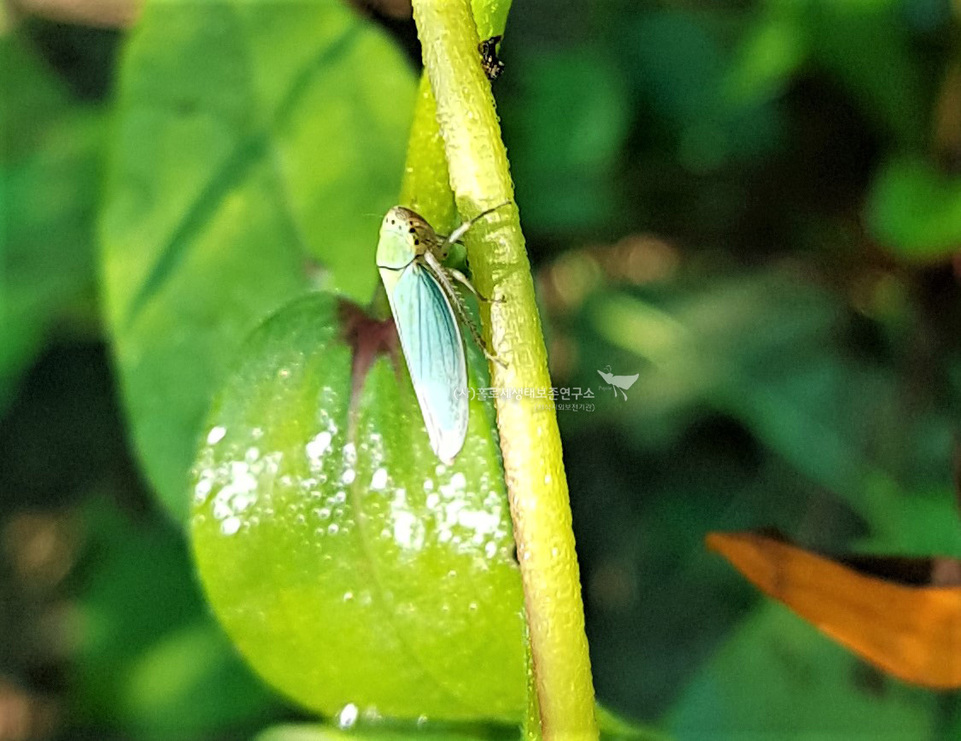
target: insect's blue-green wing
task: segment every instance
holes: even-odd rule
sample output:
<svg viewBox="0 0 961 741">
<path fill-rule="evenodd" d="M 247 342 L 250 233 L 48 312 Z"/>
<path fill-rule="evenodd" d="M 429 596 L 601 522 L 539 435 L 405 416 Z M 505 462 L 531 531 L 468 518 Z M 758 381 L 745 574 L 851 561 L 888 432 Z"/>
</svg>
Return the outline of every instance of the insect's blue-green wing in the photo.
<svg viewBox="0 0 961 741">
<path fill-rule="evenodd" d="M 434 277 L 425 269 L 415 262 L 402 271 L 399 277 L 387 291 L 408 369 L 422 413 L 432 448 L 440 460 L 450 463 L 462 448 L 466 435 L 469 411 L 466 362 L 462 337 L 451 303 Z"/>
</svg>

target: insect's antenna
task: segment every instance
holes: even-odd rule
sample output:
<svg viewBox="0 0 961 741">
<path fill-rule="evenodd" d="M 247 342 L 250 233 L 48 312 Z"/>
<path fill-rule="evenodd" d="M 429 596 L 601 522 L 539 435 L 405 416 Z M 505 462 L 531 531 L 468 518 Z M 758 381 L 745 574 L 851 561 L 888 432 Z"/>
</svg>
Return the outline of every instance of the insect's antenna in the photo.
<svg viewBox="0 0 961 741">
<path fill-rule="evenodd" d="M 481 213 L 458 226 L 444 241 L 448 244 L 452 244 L 460 240 L 473 225 L 482 218 L 503 207 L 510 205 L 511 201 L 507 201 L 485 210 Z"/>
</svg>

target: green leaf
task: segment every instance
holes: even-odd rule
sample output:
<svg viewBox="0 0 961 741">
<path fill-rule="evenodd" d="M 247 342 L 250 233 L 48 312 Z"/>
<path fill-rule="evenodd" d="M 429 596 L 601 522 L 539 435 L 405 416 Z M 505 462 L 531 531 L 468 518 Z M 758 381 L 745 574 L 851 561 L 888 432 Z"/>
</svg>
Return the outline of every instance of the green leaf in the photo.
<svg viewBox="0 0 961 741">
<path fill-rule="evenodd" d="M 522 92 L 504 100 L 503 115 L 506 139 L 513 155 L 519 199 L 524 205 L 525 218 L 537 228 L 561 230 L 594 228 L 612 218 L 617 207 L 613 184 L 619 154 L 628 134 L 629 108 L 622 75 L 612 61 L 599 47 L 586 46 L 561 53 L 545 54 L 543 50 L 518 50 L 520 57 L 511 73 L 517 75 Z"/>
<path fill-rule="evenodd" d="M 672 146 L 677 146 L 677 163 L 694 172 L 706 172 L 718 169 L 735 161 L 757 157 L 776 141 L 780 124 L 775 109 L 765 100 L 754 95 L 754 89 L 744 90 L 740 79 L 746 74 L 739 71 L 739 66 L 748 64 L 747 74 L 754 74 L 750 59 L 738 62 L 725 47 L 721 34 L 690 12 L 674 9 L 662 9 L 639 14 L 628 27 L 626 56 L 633 68 L 631 75 L 643 107 L 652 109 L 672 130 Z M 754 53 L 750 49 L 741 56 Z"/>
<path fill-rule="evenodd" d="M 460 730 L 449 727 L 439 729 L 430 727 L 419 727 L 412 724 L 409 728 L 399 728 L 394 725 L 388 727 L 376 726 L 346 730 L 319 725 L 286 725 L 273 727 L 263 732 L 256 737 L 255 741 L 496 741 L 516 741 L 517 734 L 504 729 L 485 729 L 481 728 Z M 348 716 L 353 717 L 352 710 L 348 710 Z"/>
<path fill-rule="evenodd" d="M 584 305 L 593 329 L 611 345 L 596 352 L 623 374 L 640 373 L 629 393 L 627 417 L 640 440 L 650 440 L 654 430 L 667 428 L 665 444 L 688 425 L 697 405 L 704 404 L 741 421 L 767 448 L 789 462 L 797 473 L 836 495 L 869 524 L 873 534 L 871 549 L 884 547 L 890 552 L 961 554 L 961 534 L 956 525 L 955 504 L 944 483 L 949 468 L 952 416 L 938 397 L 918 397 L 909 412 L 900 411 L 906 383 L 892 369 L 869 359 L 851 355 L 839 333 L 844 315 L 837 298 L 793 271 L 781 268 L 714 282 L 709 289 L 684 290 L 683 286 L 660 292 L 598 294 Z M 609 397 L 598 395 L 597 408 L 602 415 L 618 414 Z M 627 350 L 632 356 L 612 358 L 611 347 Z M 919 517 L 917 528 L 905 522 Z"/>
<path fill-rule="evenodd" d="M 727 80 L 727 90 L 732 99 L 747 102 L 782 94 L 793 77 L 813 66 L 828 74 L 847 89 L 879 131 L 904 144 L 919 144 L 925 136 L 924 116 L 905 113 L 926 110 L 925 74 L 911 34 L 911 25 L 905 22 L 905 3 L 900 0 L 765 0 L 752 27 L 741 42 Z"/>
<path fill-rule="evenodd" d="M 602 741 L 668 741 L 669 736 L 651 728 L 642 726 L 622 718 L 598 703 L 596 707 L 597 719 Z"/>
<path fill-rule="evenodd" d="M 902 144 L 920 144 L 926 137 L 925 117 L 914 112 L 924 111 L 928 106 L 925 77 L 910 26 L 905 20 L 904 0 L 808 0 L 805 15 L 814 62 L 828 71 L 841 82 L 860 103 L 868 118 L 873 120 L 879 130 Z M 778 3 L 795 4 L 795 0 L 769 0 Z"/>
<path fill-rule="evenodd" d="M 92 292 L 93 210 L 97 194 L 102 117 L 95 107 L 75 104 L 52 72 L 20 36 L 0 37 L 0 88 L 3 92 L 3 104 L 0 108 L 0 205 L 0 228 L 3 232 L 0 257 L 0 405 L 4 405 L 20 372 L 28 365 L 40 347 L 53 322 L 82 297 Z"/>
<path fill-rule="evenodd" d="M 245 345 L 242 361 L 216 400 L 194 471 L 193 543 L 199 571 L 213 609 L 245 657 L 267 681 L 313 711 L 335 716 L 352 703 L 360 713 L 412 719 L 521 721 L 526 689 L 521 587 L 491 407 L 472 400 L 467 443 L 451 467 L 439 464 L 431 449 L 403 360 L 375 352 L 397 346 L 393 325 L 365 319 L 358 308 L 321 293 L 295 302 L 266 322 Z M 351 393 L 352 363 L 373 363 Z"/>
<path fill-rule="evenodd" d="M 701 668 L 671 712 L 668 726 L 678 741 L 705 739 L 732 740 L 748 736 L 778 738 L 937 738 L 932 722 L 939 698 L 927 690 L 907 687 L 876 674 L 844 649 L 820 635 L 816 630 L 779 604 L 767 603 L 747 619 L 710 661 Z"/>
<path fill-rule="evenodd" d="M 373 263 L 378 215 L 390 206 L 398 191 L 415 81 L 397 50 L 380 34 L 339 3 L 296 3 L 244 2 L 192 3 L 159 1 L 148 3 L 126 49 L 119 82 L 116 145 L 108 175 L 107 202 L 101 226 L 105 304 L 133 434 L 148 476 L 171 513 L 182 517 L 187 510 L 186 481 L 198 431 L 212 394 L 244 336 L 267 314 L 318 283 L 358 299 L 368 299 L 377 279 Z"/>
<path fill-rule="evenodd" d="M 521 736 L 517 728 L 490 725 L 486 726 L 463 724 L 457 726 L 440 724 L 418 725 L 406 728 L 393 724 L 366 723 L 360 718 L 358 727 L 347 730 L 320 725 L 281 725 L 268 729 L 256 737 L 255 741 L 358 741 L 478 741 L 517 741 Z M 597 704 L 597 715 L 602 741 L 668 741 L 669 736 L 628 722 Z M 349 707 L 336 720 L 353 722 L 357 714 L 353 707 Z"/>
<path fill-rule="evenodd" d="M 259 722 L 277 710 L 273 698 L 242 663 L 230 643 L 211 619 L 191 575 L 191 565 L 182 534 L 170 526 L 131 522 L 102 500 L 95 500 L 85 509 L 87 568 L 82 569 L 75 585 L 77 596 L 76 650 L 71 667 L 71 699 L 76 717 L 83 723 L 101 725 L 124 731 L 139 739 L 204 738 L 228 725 Z"/>
<path fill-rule="evenodd" d="M 901 157 L 888 162 L 877 175 L 868 198 L 867 209 L 867 222 L 876 239 L 901 257 L 912 259 L 931 259 L 946 258 L 961 249 L 961 179 L 941 173 L 931 164 L 919 157 Z"/>
<path fill-rule="evenodd" d="M 792 78 L 807 58 L 809 40 L 805 30 L 797 17 L 798 6 L 779 7 L 768 9 L 753 25 L 740 41 L 733 62 L 727 71 L 723 89 L 728 99 L 735 103 L 748 104 L 777 96 L 783 93 Z"/>
</svg>

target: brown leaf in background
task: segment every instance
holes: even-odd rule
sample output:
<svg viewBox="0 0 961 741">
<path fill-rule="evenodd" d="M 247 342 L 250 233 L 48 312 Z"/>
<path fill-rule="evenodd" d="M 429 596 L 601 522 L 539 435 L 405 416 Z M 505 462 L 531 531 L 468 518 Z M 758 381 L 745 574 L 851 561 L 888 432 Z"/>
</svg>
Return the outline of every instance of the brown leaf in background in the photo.
<svg viewBox="0 0 961 741">
<path fill-rule="evenodd" d="M 934 688 L 948 689 L 961 687 L 961 586 L 957 586 L 958 563 L 951 559 L 913 559 L 859 558 L 851 561 L 876 573 L 888 571 L 898 577 L 907 575 L 908 584 L 889 578 L 882 578 L 769 537 L 753 533 L 710 533 L 706 539 L 707 547 L 721 554 L 742 574 L 766 594 L 778 600 L 826 634 L 877 667 L 905 681 Z M 918 576 L 919 569 L 928 571 L 926 579 Z M 944 587 L 945 580 L 955 585 Z"/>
</svg>

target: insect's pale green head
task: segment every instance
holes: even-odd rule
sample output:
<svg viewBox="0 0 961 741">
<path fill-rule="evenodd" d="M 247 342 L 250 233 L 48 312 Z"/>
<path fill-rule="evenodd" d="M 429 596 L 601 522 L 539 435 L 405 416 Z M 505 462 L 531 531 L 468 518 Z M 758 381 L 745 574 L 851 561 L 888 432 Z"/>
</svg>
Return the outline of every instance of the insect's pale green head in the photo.
<svg viewBox="0 0 961 741">
<path fill-rule="evenodd" d="M 377 265 L 384 268 L 399 269 L 409 264 L 416 256 L 423 255 L 431 245 L 436 244 L 439 240 L 433 229 L 425 219 L 415 212 L 402 206 L 395 206 L 388 211 L 382 222 L 377 251 Z"/>
</svg>

